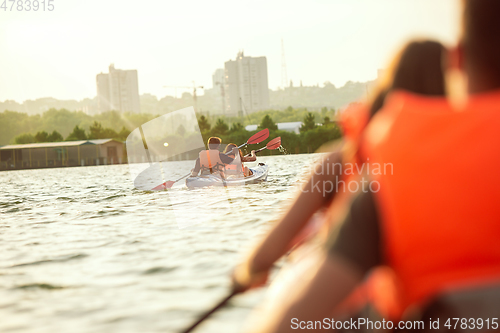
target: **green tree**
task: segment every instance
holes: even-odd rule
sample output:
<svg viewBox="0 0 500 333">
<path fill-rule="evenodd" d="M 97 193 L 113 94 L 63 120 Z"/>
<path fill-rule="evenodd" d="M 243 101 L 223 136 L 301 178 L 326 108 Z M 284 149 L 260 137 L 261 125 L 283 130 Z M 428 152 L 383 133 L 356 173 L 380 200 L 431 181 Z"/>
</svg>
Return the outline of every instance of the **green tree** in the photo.
<svg viewBox="0 0 500 333">
<path fill-rule="evenodd" d="M 102 132 L 101 133 L 101 137 L 98 139 L 114 139 L 118 138 L 118 133 L 114 130 L 110 128 L 104 128 Z"/>
<path fill-rule="evenodd" d="M 85 130 L 76 125 L 73 130 L 73 131 L 66 139 L 66 141 L 70 141 L 85 140 L 87 139 L 87 137 L 85 133 Z"/>
<path fill-rule="evenodd" d="M 211 126 L 206 117 L 202 115 L 198 120 L 198 124 L 201 132 L 209 131 L 211 128 Z"/>
<path fill-rule="evenodd" d="M 245 131 L 237 131 L 235 132 L 227 132 L 229 133 L 221 137 L 222 141 L 224 144 L 229 143 L 234 143 L 237 145 L 243 144 L 249 138 L 249 134 Z"/>
<path fill-rule="evenodd" d="M 103 128 L 100 122 L 94 121 L 92 125 L 89 128 L 89 132 L 88 139 L 103 139 L 118 138 L 119 136 L 117 132 L 111 128 Z"/>
<path fill-rule="evenodd" d="M 117 139 L 122 141 L 126 141 L 127 138 L 130 134 L 132 132 L 123 126 L 118 135 Z"/>
<path fill-rule="evenodd" d="M 118 129 L 126 124 L 126 122 L 124 122 L 124 117 L 121 112 L 115 111 L 107 111 L 94 116 L 93 118 L 101 124 L 103 128 L 111 128 L 114 130 L 118 130 Z"/>
<path fill-rule="evenodd" d="M 266 114 L 258 127 L 259 131 L 260 130 L 267 128 L 271 131 L 272 130 L 277 130 L 278 128 L 276 124 L 268 114 Z"/>
<path fill-rule="evenodd" d="M 333 123 L 330 118 L 331 117 L 325 116 L 323 120 L 323 125 L 326 126 L 330 126 L 332 123 L 333 125 Z"/>
<path fill-rule="evenodd" d="M 35 143 L 36 141 L 35 137 L 31 134 L 27 133 L 25 133 L 15 137 L 14 142 L 17 144 L 22 144 Z"/>
<path fill-rule="evenodd" d="M 222 118 L 218 118 L 216 123 L 212 131 L 213 135 L 224 135 L 229 129 L 228 125 L 226 124 Z"/>
<path fill-rule="evenodd" d="M 45 131 L 40 131 L 35 134 L 35 138 L 36 142 L 40 143 L 45 142 L 49 142 L 49 138 L 48 140 L 49 134 Z"/>
<path fill-rule="evenodd" d="M 103 139 L 103 130 L 102 126 L 100 122 L 94 121 L 92 125 L 89 128 L 89 132 L 88 139 Z"/>
<path fill-rule="evenodd" d="M 300 133 L 305 132 L 313 129 L 316 128 L 315 118 L 313 114 L 310 112 L 304 117 L 303 124 L 300 129 Z"/>
<path fill-rule="evenodd" d="M 319 148 L 326 143 L 337 139 L 341 137 L 340 129 L 336 126 L 328 127 L 323 126 L 319 126 L 314 129 L 308 131 L 304 133 L 301 133 L 302 141 L 305 146 L 305 151 L 311 153 L 315 152 Z"/>
<path fill-rule="evenodd" d="M 236 122 L 232 124 L 230 131 L 230 133 L 232 133 L 240 131 L 244 131 L 245 129 L 245 128 L 240 122 Z"/>
<path fill-rule="evenodd" d="M 8 111 L 7 108 L 4 112 L 0 113 L 0 145 L 5 145 L 10 143 L 14 143 L 15 137 L 21 134 L 26 133 L 34 133 L 39 129 L 40 119 L 40 115 L 28 116 L 29 114 L 12 111 Z M 7 106 L 9 101 L 2 103 L 0 101 L 0 107 L 3 103 L 3 105 Z"/>
<path fill-rule="evenodd" d="M 122 114 L 125 123 L 120 126 L 125 126 L 130 129 L 132 129 L 138 127 L 147 122 L 157 117 L 157 115 L 154 115 L 146 113 L 126 113 Z M 115 127 L 115 129 L 119 129 L 121 127 Z"/>
<path fill-rule="evenodd" d="M 64 141 L 63 137 L 60 133 L 55 130 L 48 136 L 47 141 L 50 142 L 60 142 Z"/>
<path fill-rule="evenodd" d="M 72 129 L 75 125 L 79 125 L 81 128 L 83 122 L 90 122 L 91 116 L 87 115 L 81 111 L 70 111 L 65 109 L 61 109 L 57 110 L 52 108 L 42 114 L 41 122 L 37 130 L 44 130 L 49 132 L 54 130 L 60 133 L 65 137 L 69 135 Z"/>
</svg>

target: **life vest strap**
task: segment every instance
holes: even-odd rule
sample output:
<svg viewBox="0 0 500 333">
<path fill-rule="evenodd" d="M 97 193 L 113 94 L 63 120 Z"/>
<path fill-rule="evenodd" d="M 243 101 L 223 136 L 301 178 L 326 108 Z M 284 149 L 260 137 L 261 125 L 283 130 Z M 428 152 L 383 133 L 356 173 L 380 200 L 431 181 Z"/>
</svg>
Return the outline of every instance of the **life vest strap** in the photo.
<svg viewBox="0 0 500 333">
<path fill-rule="evenodd" d="M 213 170 L 211 161 L 209 151 L 206 151 L 206 153 L 209 165 L 209 169 L 211 174 L 213 173 Z"/>
<path fill-rule="evenodd" d="M 208 171 L 211 173 L 209 174 L 218 173 L 222 173 L 224 170 L 224 165 L 220 159 L 218 150 L 204 150 L 206 151 L 201 151 L 199 156 L 200 158 L 200 165 L 202 172 L 204 171 Z M 215 156 L 210 156 L 211 154 L 212 152 Z"/>
</svg>

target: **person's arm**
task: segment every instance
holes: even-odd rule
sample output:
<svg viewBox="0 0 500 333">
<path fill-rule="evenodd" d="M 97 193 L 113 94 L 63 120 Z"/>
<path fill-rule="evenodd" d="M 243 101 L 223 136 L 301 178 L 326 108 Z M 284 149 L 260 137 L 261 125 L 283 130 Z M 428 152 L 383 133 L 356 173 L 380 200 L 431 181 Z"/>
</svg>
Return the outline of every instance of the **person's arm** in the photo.
<svg viewBox="0 0 500 333">
<path fill-rule="evenodd" d="M 297 325 L 302 321 L 320 321 L 322 324 L 325 318 L 331 319 L 332 309 L 339 305 L 354 289 L 363 280 L 363 274 L 353 265 L 340 257 L 329 255 L 321 258 L 315 269 L 307 272 L 307 276 L 302 276 L 300 280 L 301 284 L 296 285 L 294 289 L 289 291 L 285 301 L 278 303 L 281 305 L 263 313 L 257 322 L 252 324 L 252 329 L 248 333 L 252 332 L 257 333 L 275 333 L 296 332 L 298 329 Z M 315 329 L 314 332 L 332 332 L 327 326 L 322 326 L 326 329 Z"/>
<path fill-rule="evenodd" d="M 251 155 L 243 156 L 242 158 L 242 162 L 252 162 L 256 161 L 257 158 L 256 157 L 255 150 L 252 150 L 250 154 Z"/>
<path fill-rule="evenodd" d="M 196 177 L 198 174 L 201 168 L 200 162 L 200 158 L 199 158 L 196 160 L 195 167 L 192 171 L 191 174 L 192 177 Z"/>
<path fill-rule="evenodd" d="M 318 164 L 307 182 L 302 188 L 294 202 L 281 219 L 274 226 L 262 240 L 247 256 L 243 263 L 237 267 L 234 273 L 233 279 L 236 284 L 243 288 L 255 287 L 265 283 L 267 277 L 267 273 L 277 259 L 278 260 L 288 250 L 293 239 L 297 236 L 307 223 L 312 216 L 321 208 L 331 201 L 336 193 L 332 190 L 336 188 L 337 177 L 340 173 L 341 159 L 341 152 L 336 152 L 328 155 Z M 323 192 L 323 185 L 327 185 L 332 189 L 330 193 Z M 319 184 L 320 186 L 313 186 Z"/>
<path fill-rule="evenodd" d="M 320 260 L 315 269 L 307 271 L 297 281 L 292 290 L 274 303 L 282 305 L 266 312 L 264 318 L 259 318 L 260 326 L 253 328 L 251 332 L 272 333 L 295 332 L 297 328 L 293 329 L 292 321 L 295 317 L 299 321 L 321 321 L 325 318 L 331 318 L 332 311 L 338 306 L 363 279 L 366 274 L 374 267 L 382 263 L 378 214 L 372 193 L 362 193 L 352 201 L 347 213 L 342 222 L 337 224 L 335 229 L 331 232 Z M 323 330 L 316 328 L 315 332 Z"/>
</svg>

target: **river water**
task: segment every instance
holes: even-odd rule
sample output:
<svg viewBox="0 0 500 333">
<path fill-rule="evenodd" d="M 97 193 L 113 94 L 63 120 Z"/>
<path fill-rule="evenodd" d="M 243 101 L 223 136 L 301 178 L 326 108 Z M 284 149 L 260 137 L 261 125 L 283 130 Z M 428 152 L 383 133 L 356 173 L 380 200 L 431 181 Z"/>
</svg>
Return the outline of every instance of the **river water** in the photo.
<svg viewBox="0 0 500 333">
<path fill-rule="evenodd" d="M 229 189 L 215 188 L 188 190 L 181 182 L 170 191 L 147 192 L 134 189 L 127 165 L 11 171 L 0 173 L 0 332 L 175 332 L 193 321 L 196 316 L 226 295 L 229 285 L 228 276 L 244 252 L 272 223 L 295 194 L 296 186 L 318 155 L 263 156 L 258 161 L 270 165 L 268 182 Z M 263 297 L 262 290 L 239 296 L 226 309 L 222 310 L 200 328 L 199 332 L 238 332 L 251 309 Z M 183 161 L 176 164 L 177 171 L 165 177 L 175 180 L 192 167 L 193 161 Z"/>
</svg>

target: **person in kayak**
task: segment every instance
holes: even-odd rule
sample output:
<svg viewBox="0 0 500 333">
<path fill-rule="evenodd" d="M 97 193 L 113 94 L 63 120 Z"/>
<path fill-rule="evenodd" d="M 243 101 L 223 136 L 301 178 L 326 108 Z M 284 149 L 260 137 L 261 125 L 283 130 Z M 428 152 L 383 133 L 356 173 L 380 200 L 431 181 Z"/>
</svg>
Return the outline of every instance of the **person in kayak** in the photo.
<svg viewBox="0 0 500 333">
<path fill-rule="evenodd" d="M 238 175 L 242 174 L 245 177 L 252 175 L 252 171 L 248 167 L 243 165 L 244 162 L 252 162 L 256 161 L 256 157 L 255 150 L 251 151 L 250 155 L 246 156 L 243 156 L 241 150 L 238 149 L 239 156 L 241 162 L 227 164 L 225 167 L 225 175 Z M 235 160 L 235 151 L 234 151 L 237 147 L 237 145 L 233 143 L 229 143 L 224 150 L 224 154 L 226 154 Z"/>
<path fill-rule="evenodd" d="M 420 320 L 417 332 L 431 332 L 436 328 L 453 332 L 463 331 L 481 331 L 484 321 L 489 320 L 487 330 L 498 330 L 498 310 L 500 306 L 500 254 L 497 237 L 500 233 L 498 196 L 500 155 L 491 152 L 500 141 L 500 47 L 500 22 L 497 17 L 500 7 L 499 0 L 464 0 L 463 33 L 460 43 L 450 54 L 450 65 L 467 75 L 469 99 L 466 103 L 446 106 L 439 100 L 400 91 L 392 93 L 381 112 L 370 123 L 361 144 L 362 152 L 378 163 L 390 162 L 397 166 L 397 172 L 372 176 L 381 184 L 378 190 L 359 194 L 352 199 L 345 212 L 320 253 L 317 264 L 309 271 L 309 275 L 294 286 L 291 297 L 260 320 L 259 327 L 253 327 L 257 333 L 290 332 L 297 328 L 290 325 L 302 319 L 314 323 L 330 317 L 330 313 L 365 277 L 372 269 L 385 264 L 393 269 L 400 281 L 401 320 Z M 361 328 L 349 325 L 343 329 L 370 330 L 369 324 Z M 398 321 L 392 321 L 393 329 L 404 329 Z M 426 112 L 437 104 L 441 110 L 436 112 Z M 459 318 L 461 326 L 457 326 L 454 318 Z M 428 325 L 437 321 L 439 328 Z M 320 327 L 317 331 L 326 331 L 327 327 Z"/>
<path fill-rule="evenodd" d="M 235 151 L 233 157 L 223 154 L 219 150 L 221 143 L 221 139 L 217 137 L 210 137 L 207 142 L 209 149 L 200 152 L 195 164 L 195 168 L 191 171 L 191 177 L 195 177 L 199 174 L 204 175 L 215 174 L 224 177 L 224 172 L 225 166 L 233 162 L 234 157 L 236 153 L 237 149 Z"/>
</svg>

